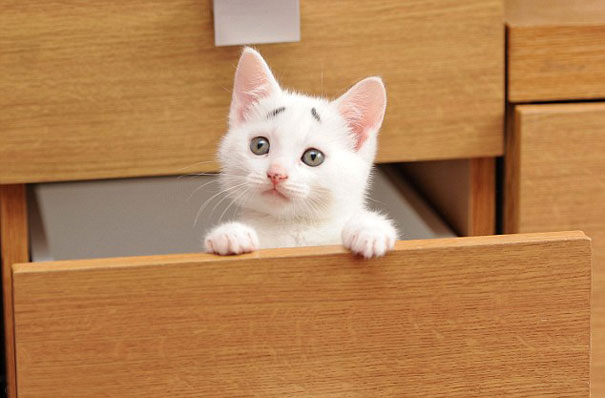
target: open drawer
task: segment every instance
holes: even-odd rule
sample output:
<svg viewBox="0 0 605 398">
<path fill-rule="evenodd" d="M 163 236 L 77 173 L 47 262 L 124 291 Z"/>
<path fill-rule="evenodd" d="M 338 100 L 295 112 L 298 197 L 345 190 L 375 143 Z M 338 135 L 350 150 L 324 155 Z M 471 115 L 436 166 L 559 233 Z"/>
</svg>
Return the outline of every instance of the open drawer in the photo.
<svg viewBox="0 0 605 398">
<path fill-rule="evenodd" d="M 203 251 L 202 239 L 211 228 L 223 222 L 238 218 L 238 210 L 229 197 L 222 195 L 216 174 L 197 176 L 169 177 L 35 184 L 30 185 L 28 211 L 32 261 L 83 259 L 105 257 L 186 253 Z M 402 239 L 424 239 L 456 236 L 454 231 L 440 217 L 430 204 L 421 197 L 395 166 L 381 165 L 375 169 L 368 197 L 368 205 L 372 208 L 386 213 L 392 218 L 400 233 Z"/>
<path fill-rule="evenodd" d="M 339 247 L 317 247 L 267 250 L 235 257 L 192 254 L 15 264 L 12 268 L 18 397 L 246 397 L 391 397 L 546 396 L 589 397 L 590 310 L 590 241 L 580 232 L 402 241 L 386 257 L 369 261 L 356 258 Z"/>
<path fill-rule="evenodd" d="M 198 254 L 201 250 L 201 238 L 205 227 L 217 222 L 217 218 L 207 218 L 208 214 L 229 216 L 230 209 L 226 208 L 224 202 L 214 209 L 214 204 L 209 204 L 210 212 L 201 214 L 200 223 L 191 230 L 197 208 L 206 198 L 198 196 L 192 197 L 187 208 L 187 198 L 193 195 L 213 195 L 204 189 L 196 192 L 196 188 L 205 183 L 198 179 L 158 177 L 138 180 L 111 180 L 87 182 L 71 182 L 34 185 L 0 185 L 0 226 L 2 249 L 7 370 L 9 397 L 55 394 L 62 396 L 98 396 L 105 391 L 111 396 L 115 396 L 113 387 L 104 384 L 121 385 L 111 373 L 126 365 L 130 370 L 123 375 L 143 381 L 156 377 L 136 365 L 143 356 L 150 361 L 158 360 L 156 370 L 166 366 L 176 371 L 158 384 L 149 383 L 150 390 L 131 384 L 118 389 L 126 396 L 145 396 L 163 389 L 164 395 L 170 393 L 174 396 L 190 396 L 197 387 L 188 388 L 181 385 L 186 370 L 151 355 L 147 357 L 148 349 L 160 349 L 157 342 L 150 341 L 149 336 L 137 335 L 134 330 L 128 333 L 134 340 L 129 340 L 121 334 L 136 324 L 143 330 L 149 330 L 158 338 L 167 339 L 163 344 L 182 344 L 186 341 L 177 342 L 168 334 L 154 334 L 160 330 L 154 328 L 160 318 L 169 313 L 181 316 L 184 323 L 201 321 L 199 317 L 188 319 L 188 315 L 177 301 L 170 299 L 165 303 L 176 307 L 164 308 L 165 313 L 156 319 L 157 311 L 162 307 L 153 291 L 141 290 L 137 300 L 130 294 L 135 292 L 128 287 L 115 297 L 118 307 L 111 305 L 98 312 L 98 316 L 92 318 L 84 314 L 52 313 L 62 308 L 70 312 L 64 305 L 69 302 L 92 309 L 95 305 L 84 304 L 80 299 L 90 300 L 104 307 L 109 296 L 103 296 L 102 290 L 89 285 L 78 299 L 69 298 L 69 291 L 52 281 L 55 275 L 66 275 L 73 270 L 79 276 L 91 275 L 71 268 L 80 264 L 98 264 L 97 271 L 113 269 L 120 272 L 134 264 L 133 271 L 141 271 L 147 275 L 146 266 L 156 269 L 154 264 L 167 264 L 166 271 L 178 279 L 180 271 L 175 268 L 192 261 L 204 268 L 215 261 L 227 270 L 233 267 L 237 268 L 242 260 L 255 259 L 255 267 L 270 273 L 273 268 L 287 265 L 289 272 L 293 270 L 291 284 L 304 286 L 308 279 L 301 273 L 305 266 L 296 265 L 301 261 L 305 263 L 318 262 L 322 267 L 334 258 L 339 262 L 344 259 L 344 263 L 331 265 L 337 267 L 344 266 L 337 274 L 344 278 L 349 265 L 366 267 L 364 272 L 381 269 L 382 263 L 393 256 L 403 258 L 395 253 L 384 259 L 373 262 L 364 262 L 337 248 L 329 247 L 268 251 L 249 256 L 222 258 Z M 417 247 L 424 248 L 427 243 L 419 239 L 452 237 L 456 235 L 424 199 L 403 178 L 398 168 L 381 165 L 375 177 L 370 200 L 372 207 L 387 211 L 398 223 L 406 239 L 413 239 L 404 253 Z M 20 284 L 22 272 L 30 276 L 43 269 L 39 281 L 44 285 L 59 289 L 60 294 L 51 293 L 52 299 L 35 298 L 37 294 L 32 287 Z M 294 314 L 290 321 L 302 322 L 301 314 L 295 313 L 308 304 L 294 296 L 290 299 L 285 296 L 278 300 L 280 311 Z M 55 326 L 67 333 L 85 332 L 76 340 L 88 347 L 74 345 L 70 348 L 63 346 L 58 335 L 51 337 L 57 330 Z M 348 282 L 344 279 L 343 294 L 354 296 L 353 307 L 346 313 L 352 316 L 357 311 L 355 306 L 364 292 L 360 285 L 347 287 Z M 233 284 L 232 288 L 238 291 L 250 282 L 248 271 L 225 274 L 244 284 L 239 287 Z M 135 304 L 138 300 L 147 300 L 150 307 L 134 309 L 143 318 L 138 318 L 119 306 Z M 45 377 L 58 370 L 64 378 L 75 377 L 82 382 L 78 388 L 74 383 L 72 391 L 70 381 L 52 376 L 46 380 L 55 383 L 54 387 L 45 383 Z M 258 290 L 258 298 L 271 301 L 279 291 L 263 291 L 262 286 L 253 287 L 248 288 Z M 22 304 L 35 306 L 39 312 L 32 319 L 33 325 L 21 318 L 21 314 L 30 313 Z M 366 347 L 371 348 L 373 343 L 355 337 L 350 343 L 362 352 Z M 103 337 L 90 335 L 98 330 L 103 319 L 118 329 L 102 331 Z M 170 282 L 171 276 L 165 282 L 152 282 L 165 287 L 171 296 L 175 289 L 186 292 Z M 382 299 L 388 306 L 391 301 L 388 289 L 371 300 L 376 304 Z M 443 254 L 460 244 L 464 247 L 464 240 L 441 243 L 434 247 L 445 245 Z M 328 312 L 333 310 L 336 318 L 324 324 L 319 328 L 332 327 L 334 323 L 343 321 L 338 314 L 340 310 L 327 308 Z M 350 350 L 336 355 L 342 361 L 358 361 Z M 229 343 L 227 347 L 233 347 L 233 366 L 239 366 L 241 353 Z M 142 344 L 146 341 L 151 345 L 134 355 L 131 349 L 138 344 L 135 340 Z M 391 322 L 397 321 L 396 312 L 379 316 L 395 316 L 384 325 L 387 331 L 395 327 Z M 121 283 L 108 274 L 106 279 L 93 277 L 95 284 L 104 280 L 110 284 Z M 115 344 L 112 360 L 102 356 L 107 350 L 107 344 Z M 191 280 L 199 278 L 198 282 L 211 281 L 214 270 L 208 275 L 200 274 Z M 286 379 L 283 388 L 274 394 L 294 388 L 293 379 Z M 215 304 L 222 307 L 220 294 L 215 302 L 200 303 L 205 307 L 211 308 Z M 97 373 L 104 374 L 109 378 L 102 380 L 93 380 L 84 375 L 90 373 L 91 378 Z M 341 391 L 354 393 L 360 385 L 342 386 Z M 208 313 L 209 319 L 204 314 L 200 326 L 221 315 Z M 472 191 L 465 186 L 455 194 L 475 196 Z M 32 345 L 27 335 L 32 332 L 42 339 Z M 373 382 L 376 388 L 386 388 L 387 379 Z M 362 282 L 365 277 L 356 271 L 350 276 Z M 91 224 L 87 214 L 95 211 L 96 224 Z M 36 300 L 40 306 L 31 301 L 29 305 L 19 300 L 25 297 Z M 334 386 L 326 385 L 324 390 L 319 387 L 318 394 L 333 390 Z M 167 348 L 181 360 L 190 361 L 171 348 Z M 229 331 L 230 325 L 217 325 L 217 330 Z M 209 383 L 200 394 L 204 396 L 213 387 Z M 450 184 L 457 184 L 466 176 L 451 179 Z M 116 261 L 115 257 L 143 255 L 148 257 L 130 257 Z M 163 327 L 171 328 L 172 321 L 165 318 L 161 322 L 168 321 Z M 240 391 L 255 391 L 256 387 L 249 389 L 243 384 Z M 28 204 L 25 193 L 28 188 L 32 195 Z M 223 371 L 217 368 L 218 373 L 214 373 L 217 378 L 223 378 Z M 351 371 L 362 372 L 361 362 Z M 262 323 L 266 321 L 259 312 L 256 320 Z M 257 276 L 257 282 L 269 281 L 266 277 Z M 67 369 L 72 366 L 81 370 L 80 374 Z M 49 361 L 43 366 L 42 350 Z M 229 396 L 231 387 L 226 387 L 223 396 Z M 320 299 L 314 306 L 323 306 L 324 299 Z M 223 354 L 214 354 L 208 351 L 208 355 L 218 358 Z M 12 266 L 34 260 L 26 265 L 16 265 L 14 274 Z M 200 337 L 211 342 L 213 336 Z M 258 394 L 266 396 L 272 392 L 263 391 Z M 396 286 L 402 286 L 398 280 L 392 279 Z M 243 308 L 239 303 L 230 309 Z M 53 258 L 55 262 L 38 262 Z M 52 312 L 47 312 L 48 305 L 54 308 Z M 318 269 L 320 275 L 329 271 Z M 130 318 L 133 324 L 129 325 L 125 318 Z M 328 359 L 318 357 L 319 363 Z M 53 326 L 45 322 L 59 322 Z M 179 219 L 169 224 L 170 218 Z M 453 313 L 451 321 L 459 315 Z M 188 333 L 176 329 L 175 333 Z M 53 341 L 60 345 L 51 347 Z M 29 363 L 30 358 L 34 360 L 35 364 Z M 19 320 L 15 324 L 17 311 Z M 87 284 L 75 283 L 82 287 Z M 272 373 L 276 377 L 282 377 L 276 373 Z M 374 349 L 383 349 L 377 345 Z M 15 388 L 20 383 L 19 391 Z M 246 318 L 246 322 L 254 320 Z M 98 353 L 101 357 L 94 358 Z M 232 261 L 233 265 L 226 264 Z"/>
</svg>

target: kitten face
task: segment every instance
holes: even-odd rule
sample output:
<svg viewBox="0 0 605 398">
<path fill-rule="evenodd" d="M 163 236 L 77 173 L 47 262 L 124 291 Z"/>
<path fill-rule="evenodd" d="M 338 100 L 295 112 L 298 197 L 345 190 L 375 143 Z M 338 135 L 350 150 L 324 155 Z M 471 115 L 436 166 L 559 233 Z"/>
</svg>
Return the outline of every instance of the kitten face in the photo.
<svg viewBox="0 0 605 398">
<path fill-rule="evenodd" d="M 285 91 L 279 87 L 265 62 L 256 51 L 246 48 L 242 56 L 236 74 L 230 116 L 230 127 L 219 147 L 219 160 L 222 167 L 221 186 L 239 206 L 284 219 L 319 219 L 333 217 L 334 213 L 350 207 L 362 205 L 376 146 L 376 134 L 382 120 L 386 98 L 382 82 L 376 78 L 355 91 L 356 86 L 342 97 L 332 102 Z"/>
</svg>

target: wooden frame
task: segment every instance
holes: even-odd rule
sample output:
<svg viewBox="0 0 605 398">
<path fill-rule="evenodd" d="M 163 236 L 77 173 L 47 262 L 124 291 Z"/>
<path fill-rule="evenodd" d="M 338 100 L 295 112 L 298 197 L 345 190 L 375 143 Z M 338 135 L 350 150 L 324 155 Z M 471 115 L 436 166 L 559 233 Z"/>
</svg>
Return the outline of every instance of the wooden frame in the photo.
<svg viewBox="0 0 605 398">
<path fill-rule="evenodd" d="M 12 283 L 12 275 L 11 268 L 13 264 L 25 261 L 29 261 L 27 213 L 25 185 L 0 185 L 0 229 L 3 301 L 4 320 L 6 374 L 7 382 L 7 397 L 12 398 L 16 397 L 15 352 Z"/>
</svg>

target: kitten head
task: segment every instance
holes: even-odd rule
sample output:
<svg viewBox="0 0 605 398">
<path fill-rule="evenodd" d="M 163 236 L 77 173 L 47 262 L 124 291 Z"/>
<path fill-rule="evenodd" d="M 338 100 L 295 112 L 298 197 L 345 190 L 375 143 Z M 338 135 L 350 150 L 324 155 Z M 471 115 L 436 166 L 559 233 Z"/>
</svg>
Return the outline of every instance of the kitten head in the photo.
<svg viewBox="0 0 605 398">
<path fill-rule="evenodd" d="M 377 134 L 382 122 L 386 105 L 386 92 L 381 79 L 377 77 L 365 78 L 334 101 L 306 96 L 281 89 L 263 58 L 253 49 L 245 47 L 236 70 L 229 119 L 229 129 L 222 141 L 219 150 L 219 159 L 222 169 L 220 178 L 222 187 L 239 206 L 280 218 L 318 219 L 331 217 L 334 213 L 362 205 L 377 145 Z"/>
</svg>

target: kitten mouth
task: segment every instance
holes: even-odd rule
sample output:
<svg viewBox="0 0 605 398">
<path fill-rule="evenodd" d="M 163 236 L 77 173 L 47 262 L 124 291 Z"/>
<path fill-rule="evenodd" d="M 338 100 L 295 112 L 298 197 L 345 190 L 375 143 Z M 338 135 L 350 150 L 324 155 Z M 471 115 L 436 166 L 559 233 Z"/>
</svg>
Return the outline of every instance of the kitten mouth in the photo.
<svg viewBox="0 0 605 398">
<path fill-rule="evenodd" d="M 272 188 L 263 192 L 263 195 L 267 195 L 273 197 L 279 198 L 285 200 L 289 200 L 289 198 L 281 192 L 279 191 L 274 187 L 275 188 Z"/>
</svg>

